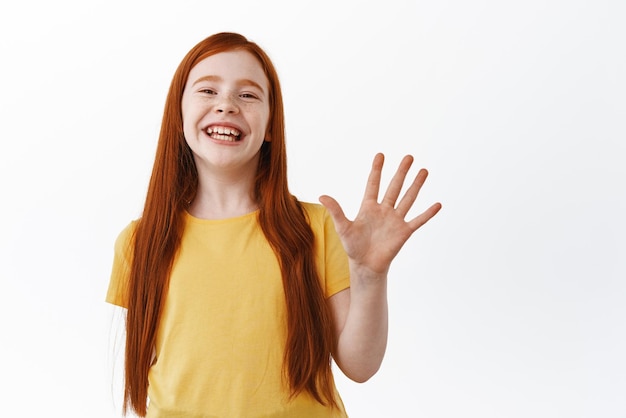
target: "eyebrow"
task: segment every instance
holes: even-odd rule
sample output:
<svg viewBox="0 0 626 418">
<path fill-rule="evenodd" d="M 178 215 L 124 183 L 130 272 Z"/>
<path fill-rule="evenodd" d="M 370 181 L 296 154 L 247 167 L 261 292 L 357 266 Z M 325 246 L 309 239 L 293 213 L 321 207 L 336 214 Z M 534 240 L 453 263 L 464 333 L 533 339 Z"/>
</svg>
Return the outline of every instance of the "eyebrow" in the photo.
<svg viewBox="0 0 626 418">
<path fill-rule="evenodd" d="M 265 93 L 265 89 L 262 88 L 259 84 L 252 80 L 248 79 L 241 79 L 236 81 L 238 85 L 247 86 L 252 86 L 258 88 L 260 91 Z M 198 78 L 192 85 L 193 86 L 199 83 L 204 81 L 208 81 L 219 82 L 223 81 L 222 77 L 214 75 L 209 75 Z"/>
</svg>

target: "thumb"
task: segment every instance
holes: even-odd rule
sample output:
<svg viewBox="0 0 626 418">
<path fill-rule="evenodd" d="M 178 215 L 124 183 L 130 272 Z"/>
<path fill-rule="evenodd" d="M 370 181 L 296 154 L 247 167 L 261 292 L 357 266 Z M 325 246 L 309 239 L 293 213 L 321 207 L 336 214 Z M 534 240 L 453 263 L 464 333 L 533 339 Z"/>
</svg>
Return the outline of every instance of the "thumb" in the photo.
<svg viewBox="0 0 626 418">
<path fill-rule="evenodd" d="M 319 201 L 328 211 L 335 224 L 336 229 L 339 231 L 344 228 L 348 220 L 345 215 L 343 210 L 339 204 L 335 199 L 331 197 L 326 195 L 319 196 Z"/>
</svg>

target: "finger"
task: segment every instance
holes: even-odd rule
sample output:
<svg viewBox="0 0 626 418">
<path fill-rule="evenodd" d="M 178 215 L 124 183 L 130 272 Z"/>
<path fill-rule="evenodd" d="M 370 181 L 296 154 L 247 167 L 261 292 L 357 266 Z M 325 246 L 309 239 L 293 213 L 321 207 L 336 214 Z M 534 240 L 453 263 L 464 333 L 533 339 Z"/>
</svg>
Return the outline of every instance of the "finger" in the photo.
<svg viewBox="0 0 626 418">
<path fill-rule="evenodd" d="M 381 152 L 375 155 L 367 182 L 363 200 L 373 200 L 377 201 L 379 192 L 381 176 L 382 169 L 384 162 L 384 156 Z"/>
<path fill-rule="evenodd" d="M 405 194 L 402 198 L 397 207 L 397 210 L 404 216 L 408 213 L 415 201 L 420 191 L 428 176 L 428 170 L 421 168 L 418 173 L 414 179 L 411 185 L 407 190 Z"/>
<path fill-rule="evenodd" d="M 386 192 L 383 199 L 383 203 L 385 203 L 393 207 L 395 204 L 401 191 L 407 174 L 413 162 L 413 157 L 407 154 L 402 160 L 398 168 L 392 179 Z"/>
<path fill-rule="evenodd" d="M 346 217 L 343 210 L 339 204 L 335 199 L 327 195 L 323 195 L 319 197 L 320 203 L 326 208 L 334 222 L 337 232 L 341 232 L 346 228 L 350 221 Z"/>
<path fill-rule="evenodd" d="M 409 227 L 414 231 L 418 229 L 426 223 L 436 215 L 442 207 L 441 203 L 437 202 L 430 207 L 424 212 L 408 222 Z"/>
</svg>

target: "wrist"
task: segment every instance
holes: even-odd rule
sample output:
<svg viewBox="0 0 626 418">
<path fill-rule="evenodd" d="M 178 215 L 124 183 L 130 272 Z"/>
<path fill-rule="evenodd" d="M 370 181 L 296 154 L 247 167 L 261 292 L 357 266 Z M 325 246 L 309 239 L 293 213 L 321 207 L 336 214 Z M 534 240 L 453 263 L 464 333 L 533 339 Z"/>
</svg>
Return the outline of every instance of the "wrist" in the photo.
<svg viewBox="0 0 626 418">
<path fill-rule="evenodd" d="M 351 278 L 351 287 L 353 287 L 355 283 L 366 285 L 386 285 L 387 277 L 387 270 L 380 272 L 375 271 L 368 267 L 364 265 L 349 261 L 350 274 Z"/>
</svg>

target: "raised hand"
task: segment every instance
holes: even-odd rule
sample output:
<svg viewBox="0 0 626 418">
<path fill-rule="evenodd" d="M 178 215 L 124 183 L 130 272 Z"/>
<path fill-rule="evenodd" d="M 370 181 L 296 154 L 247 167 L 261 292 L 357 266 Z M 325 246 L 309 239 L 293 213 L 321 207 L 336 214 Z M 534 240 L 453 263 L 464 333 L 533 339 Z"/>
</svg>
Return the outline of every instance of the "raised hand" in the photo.
<svg viewBox="0 0 626 418">
<path fill-rule="evenodd" d="M 352 268 L 357 268 L 361 274 L 378 276 L 387 274 L 390 264 L 405 243 L 414 232 L 436 215 L 441 208 L 441 203 L 435 203 L 422 213 L 408 221 L 404 219 L 412 207 L 428 175 L 427 170 L 421 169 L 418 173 L 402 198 L 398 201 L 407 174 L 413 162 L 413 157 L 408 155 L 403 158 L 381 201 L 378 201 L 384 157 L 380 152 L 374 159 L 359 212 L 353 221 L 348 220 L 338 202 L 330 196 L 321 196 L 319 200 L 326 207 L 334 221 L 335 226 L 349 258 Z"/>
</svg>

